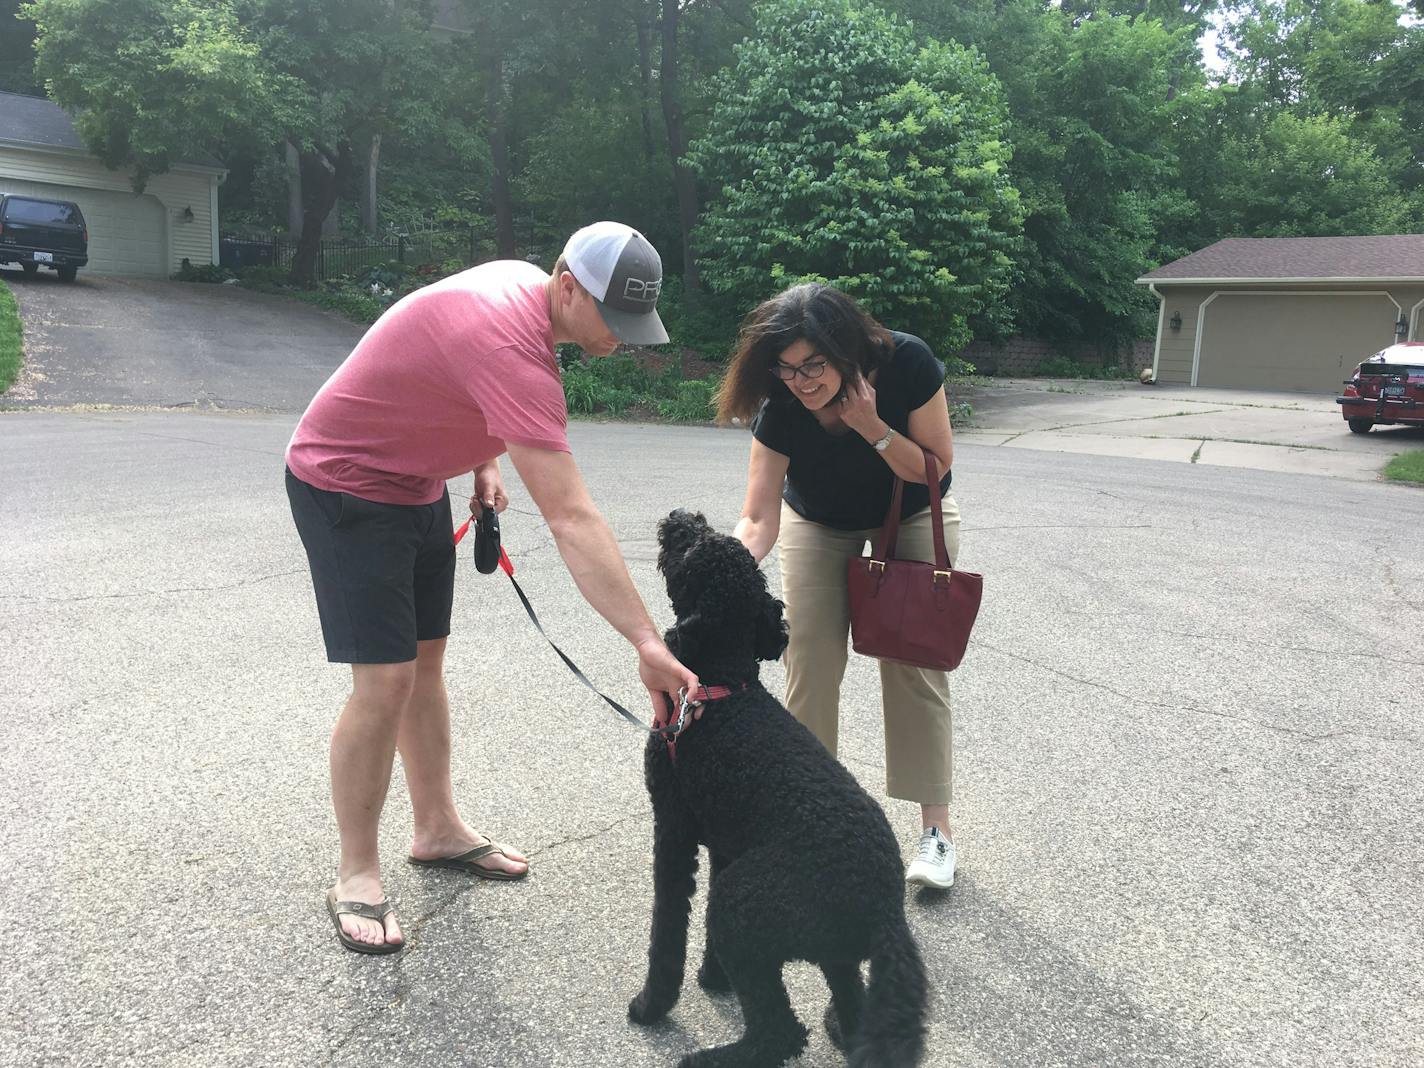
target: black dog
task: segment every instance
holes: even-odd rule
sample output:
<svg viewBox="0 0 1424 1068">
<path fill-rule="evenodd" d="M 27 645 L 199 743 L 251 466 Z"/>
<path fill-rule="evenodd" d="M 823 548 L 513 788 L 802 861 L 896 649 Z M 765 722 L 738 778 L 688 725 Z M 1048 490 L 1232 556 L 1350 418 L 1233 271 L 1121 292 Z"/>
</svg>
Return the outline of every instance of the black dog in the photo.
<svg viewBox="0 0 1424 1068">
<path fill-rule="evenodd" d="M 781 1064 L 805 1048 L 808 1033 L 794 1015 L 781 975 L 786 961 L 805 960 L 820 965 L 833 995 L 824 1020 L 832 1039 L 859 1068 L 907 1068 L 920 1062 L 924 1046 L 927 991 L 924 967 L 905 919 L 903 869 L 897 844 L 881 808 L 823 746 L 758 683 L 759 661 L 778 658 L 787 642 L 782 602 L 771 598 L 763 575 L 741 542 L 713 531 L 703 517 L 676 510 L 659 525 L 659 562 L 678 621 L 665 637 L 671 649 L 708 686 L 725 686 L 733 692 L 704 704 L 702 715 L 677 739 L 673 753 L 662 738 L 650 737 L 644 765 L 655 818 L 655 894 L 648 978 L 629 1008 L 629 1019 L 644 1025 L 662 1019 L 678 1001 L 685 963 L 688 920 L 699 842 L 708 846 L 711 868 L 706 921 L 707 951 L 697 977 L 705 989 L 736 991 L 747 1028 L 739 1042 L 685 1056 L 681 1068 L 765 1068 Z M 869 988 L 862 983 L 860 963 L 870 960 Z"/>
</svg>

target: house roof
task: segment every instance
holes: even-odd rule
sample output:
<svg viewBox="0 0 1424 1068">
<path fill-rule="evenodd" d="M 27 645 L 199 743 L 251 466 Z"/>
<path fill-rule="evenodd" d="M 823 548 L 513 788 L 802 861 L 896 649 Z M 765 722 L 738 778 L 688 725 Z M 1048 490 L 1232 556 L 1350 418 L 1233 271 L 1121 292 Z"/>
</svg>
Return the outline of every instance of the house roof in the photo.
<svg viewBox="0 0 1424 1068">
<path fill-rule="evenodd" d="M 70 114 L 49 99 L 0 91 L 0 141 L 40 149 L 74 151 L 89 154 L 89 150 L 75 130 Z M 177 161 L 183 164 L 214 169 L 225 169 L 220 161 L 205 154 Z"/>
<path fill-rule="evenodd" d="M 1370 236 L 1279 238 L 1229 238 L 1156 269 L 1136 280 L 1138 284 L 1178 284 L 1216 282 L 1424 281 L 1424 234 Z"/>
</svg>

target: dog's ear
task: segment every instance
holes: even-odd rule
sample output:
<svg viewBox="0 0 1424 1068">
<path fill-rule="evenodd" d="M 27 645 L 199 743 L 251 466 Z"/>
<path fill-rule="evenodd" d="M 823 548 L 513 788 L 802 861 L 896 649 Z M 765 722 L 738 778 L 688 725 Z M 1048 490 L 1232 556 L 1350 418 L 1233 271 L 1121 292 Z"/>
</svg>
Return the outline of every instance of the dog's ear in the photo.
<svg viewBox="0 0 1424 1068">
<path fill-rule="evenodd" d="M 784 602 L 767 595 L 756 621 L 755 644 L 755 653 L 759 660 L 772 661 L 780 657 L 788 642 L 788 628 L 784 618 Z"/>
</svg>

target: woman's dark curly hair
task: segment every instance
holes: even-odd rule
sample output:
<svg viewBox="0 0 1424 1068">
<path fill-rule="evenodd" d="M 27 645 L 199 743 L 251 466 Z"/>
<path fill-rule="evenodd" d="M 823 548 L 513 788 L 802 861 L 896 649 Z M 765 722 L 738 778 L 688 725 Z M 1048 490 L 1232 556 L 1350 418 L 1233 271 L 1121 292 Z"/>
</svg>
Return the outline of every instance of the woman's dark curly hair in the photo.
<svg viewBox="0 0 1424 1068">
<path fill-rule="evenodd" d="M 716 396 L 718 421 L 725 424 L 735 418 L 747 421 L 757 412 L 765 399 L 794 401 L 787 384 L 771 375 L 771 368 L 784 350 L 803 338 L 840 373 L 844 381 L 851 381 L 857 373 L 865 377 L 888 361 L 895 347 L 890 332 L 863 310 L 852 298 L 827 284 L 805 283 L 793 287 L 762 303 L 743 320 L 737 346 Z"/>
</svg>

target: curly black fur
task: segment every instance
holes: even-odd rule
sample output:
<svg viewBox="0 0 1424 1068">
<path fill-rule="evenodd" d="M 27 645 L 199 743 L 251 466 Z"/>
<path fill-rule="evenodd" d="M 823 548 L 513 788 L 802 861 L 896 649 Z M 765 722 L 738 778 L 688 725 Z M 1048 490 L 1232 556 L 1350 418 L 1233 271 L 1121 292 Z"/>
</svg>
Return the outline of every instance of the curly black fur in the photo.
<svg viewBox="0 0 1424 1068">
<path fill-rule="evenodd" d="M 784 962 L 803 959 L 820 965 L 833 995 L 825 1017 L 832 1039 L 858 1068 L 910 1068 L 923 1054 L 927 992 L 924 969 L 904 915 L 903 871 L 898 846 L 880 807 L 810 733 L 758 684 L 759 661 L 777 658 L 787 644 L 782 602 L 772 599 L 761 571 L 738 540 L 713 532 L 703 517 L 678 510 L 659 523 L 659 562 L 678 621 L 666 636 L 670 648 L 707 684 L 730 685 L 734 695 L 712 702 L 677 742 L 675 764 L 661 738 L 651 737 L 645 753 L 645 773 L 655 818 L 655 894 L 648 978 L 629 1008 L 629 1019 L 647 1025 L 664 1017 L 677 1002 L 684 974 L 688 919 L 700 844 L 707 845 L 711 869 L 706 920 L 708 947 L 697 978 L 705 990 L 735 990 L 742 1007 L 746 1032 L 738 1042 L 685 1056 L 681 1068 L 766 1068 L 784 1063 L 805 1048 L 807 1031 L 794 1015 L 781 977 Z M 870 985 L 862 984 L 861 962 L 870 960 Z"/>
</svg>

